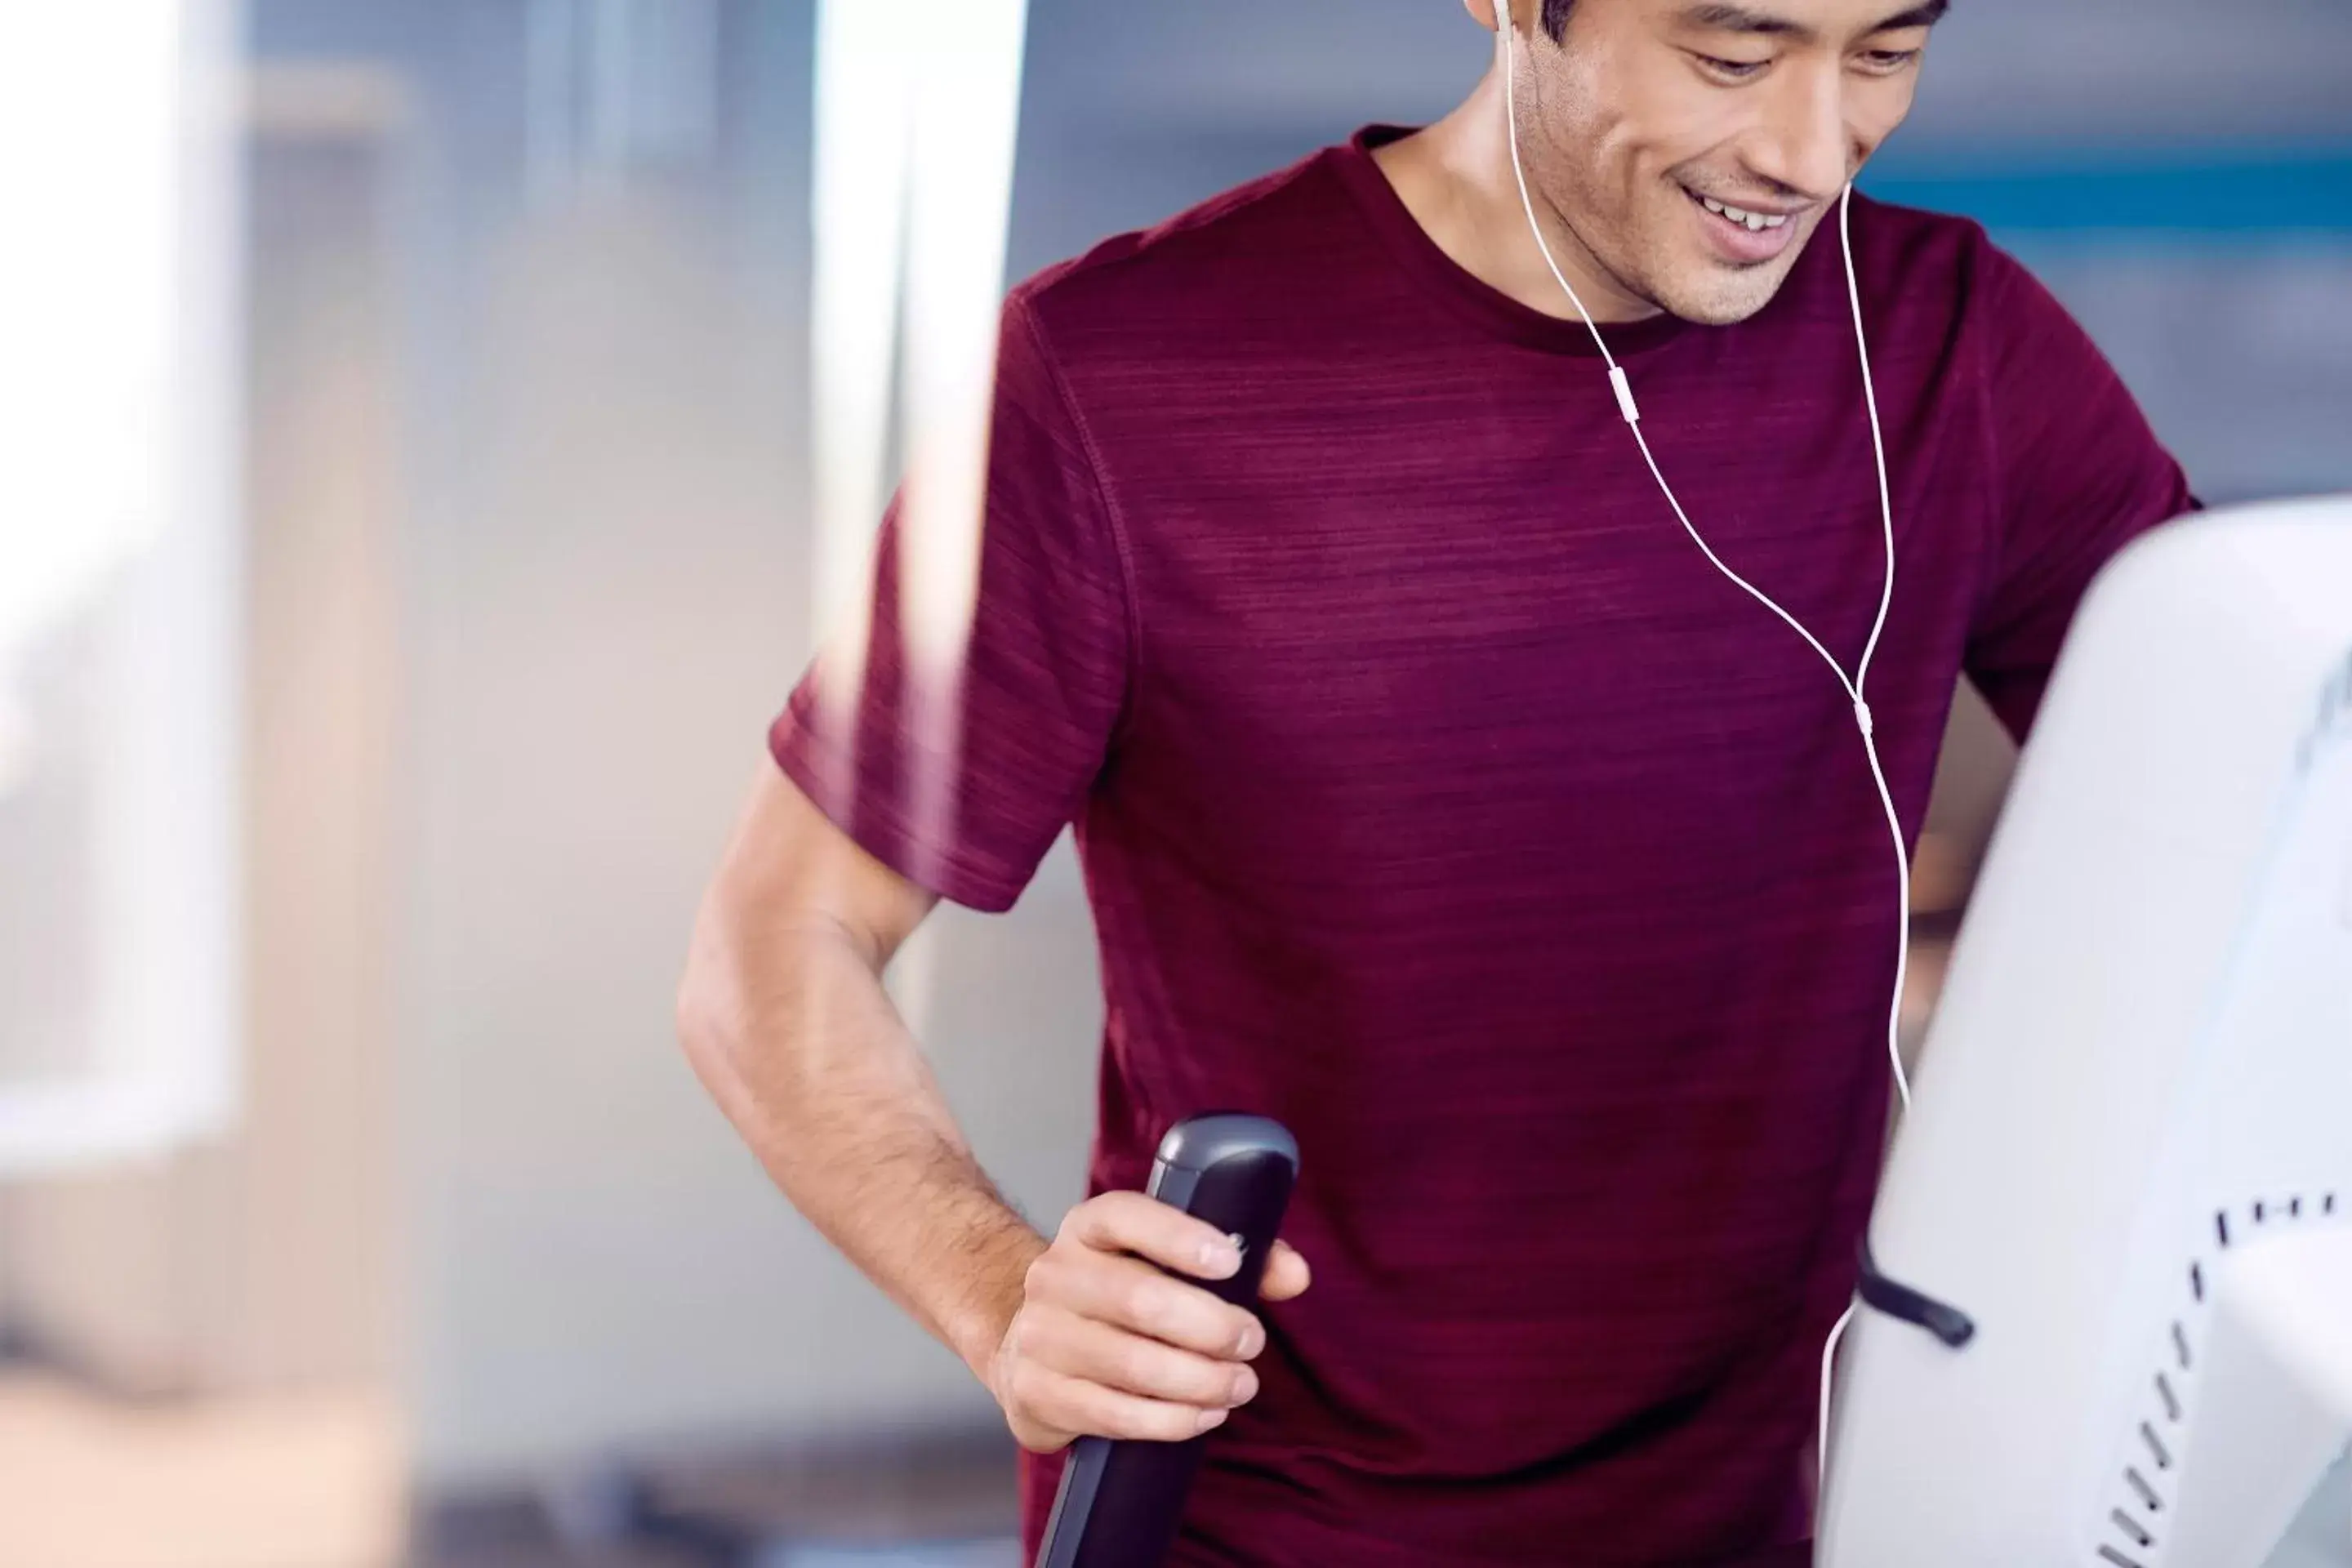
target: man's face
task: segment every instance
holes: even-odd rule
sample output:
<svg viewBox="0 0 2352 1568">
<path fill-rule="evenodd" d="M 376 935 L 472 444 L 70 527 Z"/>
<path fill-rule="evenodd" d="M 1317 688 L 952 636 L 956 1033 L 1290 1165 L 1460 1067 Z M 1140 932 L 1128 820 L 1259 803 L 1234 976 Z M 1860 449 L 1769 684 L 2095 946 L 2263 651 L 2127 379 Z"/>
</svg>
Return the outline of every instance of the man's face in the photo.
<svg viewBox="0 0 2352 1568">
<path fill-rule="evenodd" d="M 1944 4 L 1893 0 L 1577 0 L 1561 46 L 1529 26 L 1516 53 L 1520 133 L 1530 184 L 1628 295 L 1690 321 L 1721 325 L 1748 318 L 1770 300 L 1855 171 L 1908 113 L 1929 28 Z M 1521 0 L 1523 23 L 1535 0 Z"/>
</svg>

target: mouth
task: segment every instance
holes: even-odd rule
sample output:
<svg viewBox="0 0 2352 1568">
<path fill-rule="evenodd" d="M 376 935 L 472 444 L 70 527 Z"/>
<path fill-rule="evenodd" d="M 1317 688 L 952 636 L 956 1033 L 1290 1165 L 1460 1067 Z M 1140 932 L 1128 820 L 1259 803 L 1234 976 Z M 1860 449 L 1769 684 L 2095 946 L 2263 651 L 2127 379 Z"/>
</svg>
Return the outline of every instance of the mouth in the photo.
<svg viewBox="0 0 2352 1568">
<path fill-rule="evenodd" d="M 1774 209 L 1741 206 L 1702 195 L 1685 185 L 1682 189 L 1700 220 L 1710 242 L 1725 259 L 1738 265 L 1750 266 L 1775 259 L 1790 245 L 1800 226 L 1797 220 L 1805 209 Z"/>
</svg>

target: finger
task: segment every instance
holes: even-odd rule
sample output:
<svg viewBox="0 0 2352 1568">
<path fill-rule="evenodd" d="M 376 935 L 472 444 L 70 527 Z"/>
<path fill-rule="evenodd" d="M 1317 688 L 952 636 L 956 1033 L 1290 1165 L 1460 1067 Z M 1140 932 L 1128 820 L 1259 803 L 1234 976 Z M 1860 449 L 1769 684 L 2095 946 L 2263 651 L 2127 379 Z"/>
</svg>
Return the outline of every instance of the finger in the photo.
<svg viewBox="0 0 2352 1568">
<path fill-rule="evenodd" d="M 1055 1308 L 1041 1306 L 1031 1309 L 1033 1322 L 1024 1339 L 1024 1352 L 1054 1371 L 1129 1394 L 1202 1408 L 1230 1408 L 1255 1396 L 1259 1381 L 1248 1366 L 1190 1352 Z"/>
<path fill-rule="evenodd" d="M 1067 1447 L 1080 1434 L 1034 1418 L 1017 1404 L 1007 1407 L 1006 1413 L 1008 1427 L 1015 1440 L 1022 1448 L 1036 1454 L 1051 1454 Z"/>
<path fill-rule="evenodd" d="M 1030 1420 L 1076 1434 L 1121 1439 L 1174 1442 L 1189 1439 L 1221 1424 L 1229 1413 L 1225 1408 L 1203 1409 L 1188 1405 L 1148 1398 L 1068 1375 L 1033 1363 L 1023 1373 L 1023 1409 Z"/>
<path fill-rule="evenodd" d="M 1219 1300 L 1199 1286 L 1171 1277 L 1139 1259 L 1109 1254 L 1051 1249 L 1031 1272 L 1027 1289 L 1030 1304 L 1061 1308 L 1078 1317 L 1098 1321 L 1182 1349 L 1222 1359 L 1247 1359 L 1263 1347 L 1264 1331 L 1254 1313 Z"/>
<path fill-rule="evenodd" d="M 1105 1193 L 1073 1210 L 1069 1226 L 1076 1242 L 1097 1251 L 1131 1253 L 1182 1274 L 1207 1279 L 1228 1279 L 1239 1269 L 1240 1252 L 1226 1234 L 1170 1205 L 1134 1192 Z"/>
<path fill-rule="evenodd" d="M 1303 1293 L 1311 1282 L 1311 1272 L 1303 1256 L 1286 1243 L 1277 1241 L 1268 1258 L 1260 1289 L 1261 1298 L 1273 1301 L 1290 1300 Z"/>
</svg>

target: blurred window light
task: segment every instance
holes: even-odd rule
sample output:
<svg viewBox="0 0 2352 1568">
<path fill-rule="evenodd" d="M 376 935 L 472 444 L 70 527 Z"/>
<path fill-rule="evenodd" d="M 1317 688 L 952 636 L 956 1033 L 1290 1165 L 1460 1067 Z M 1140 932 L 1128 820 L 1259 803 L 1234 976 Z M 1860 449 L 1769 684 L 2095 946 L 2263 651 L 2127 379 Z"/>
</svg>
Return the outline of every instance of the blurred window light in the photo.
<svg viewBox="0 0 2352 1568">
<path fill-rule="evenodd" d="M 230 302 L 236 205 L 232 53 L 238 18 L 230 0 L 79 0 L 14 10 L 0 58 L 0 210 L 9 258 L 0 298 L 0 425 L 14 434 L 0 472 L 0 939 L 13 950 L 0 964 L 0 1177 L 155 1152 L 222 1127 L 235 1105 L 239 964 L 236 808 L 236 529 L 233 513 L 236 341 Z"/>
</svg>

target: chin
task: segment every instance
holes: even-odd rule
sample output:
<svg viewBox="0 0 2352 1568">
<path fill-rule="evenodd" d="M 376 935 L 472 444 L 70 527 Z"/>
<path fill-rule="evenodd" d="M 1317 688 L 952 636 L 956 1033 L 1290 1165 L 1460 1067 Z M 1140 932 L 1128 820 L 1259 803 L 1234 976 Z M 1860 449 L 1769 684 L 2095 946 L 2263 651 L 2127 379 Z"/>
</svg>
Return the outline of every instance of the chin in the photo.
<svg viewBox="0 0 2352 1568">
<path fill-rule="evenodd" d="M 1727 326 L 1746 321 L 1764 309 L 1777 294 L 1788 272 L 1784 267 L 1740 273 L 1717 267 L 1705 269 L 1710 275 L 1678 279 L 1653 292 L 1652 298 L 1673 315 L 1698 325 Z"/>
</svg>

